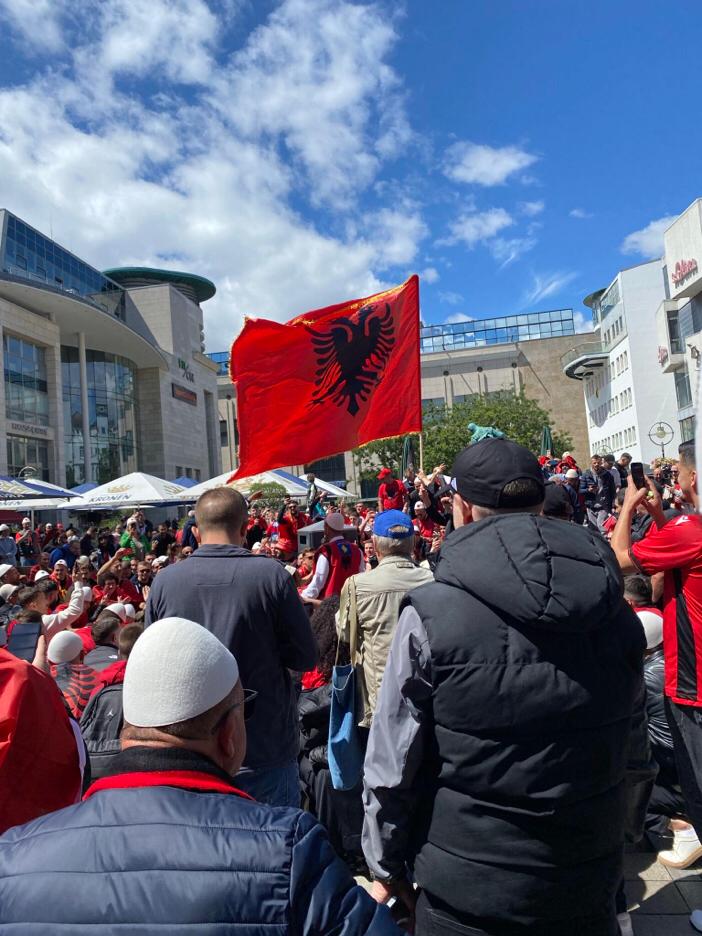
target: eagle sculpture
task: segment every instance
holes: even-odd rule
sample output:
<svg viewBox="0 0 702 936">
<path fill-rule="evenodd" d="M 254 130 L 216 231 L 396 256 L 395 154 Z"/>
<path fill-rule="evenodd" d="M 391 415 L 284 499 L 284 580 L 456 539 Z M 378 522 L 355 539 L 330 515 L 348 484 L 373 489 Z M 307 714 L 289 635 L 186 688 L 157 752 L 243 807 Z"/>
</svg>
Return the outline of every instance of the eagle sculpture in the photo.
<svg viewBox="0 0 702 936">
<path fill-rule="evenodd" d="M 344 317 L 336 319 L 326 332 L 318 332 L 308 326 L 319 365 L 315 375 L 318 384 L 310 405 L 318 404 L 329 400 L 341 407 L 345 406 L 349 414 L 354 416 L 358 413 L 361 403 L 366 401 L 371 391 L 380 379 L 395 341 L 391 307 L 386 303 L 384 312 L 378 307 L 371 305 L 363 307 L 358 312 L 357 321 Z"/>
</svg>

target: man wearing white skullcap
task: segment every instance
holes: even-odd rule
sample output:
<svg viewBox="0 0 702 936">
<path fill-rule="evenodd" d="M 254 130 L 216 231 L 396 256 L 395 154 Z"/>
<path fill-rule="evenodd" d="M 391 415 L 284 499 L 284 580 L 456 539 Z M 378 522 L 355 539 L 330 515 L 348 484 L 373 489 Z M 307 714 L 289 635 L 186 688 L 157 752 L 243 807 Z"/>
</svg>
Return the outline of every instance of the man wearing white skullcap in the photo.
<svg viewBox="0 0 702 936">
<path fill-rule="evenodd" d="M 255 936 L 270 926 L 282 936 L 310 936 L 337 931 L 342 936 L 401 936 L 387 909 L 374 902 L 354 881 L 329 844 L 325 831 L 308 812 L 259 804 L 238 790 L 232 777 L 240 767 L 246 751 L 245 717 L 255 693 L 244 694 L 237 661 L 219 640 L 198 624 L 179 617 L 154 622 L 137 640 L 127 662 L 123 691 L 124 722 L 121 753 L 115 755 L 109 773 L 89 786 L 82 803 L 11 830 L 0 839 L 0 888 L 4 924 L 34 931 L 55 927 L 71 932 L 93 931 L 99 921 L 111 929 L 129 928 L 147 936 L 198 928 L 212 934 L 236 929 L 238 936 Z M 109 911 L 104 897 L 109 889 Z"/>
<path fill-rule="evenodd" d="M 257 707 L 249 725 L 247 753 L 237 785 L 258 800 L 279 806 L 300 806 L 298 763 L 299 733 L 297 709 L 290 671 L 304 672 L 316 666 L 317 647 L 306 612 L 290 576 L 281 563 L 254 554 L 243 546 L 248 526 L 247 503 L 239 492 L 220 486 L 201 495 L 195 507 L 200 546 L 186 562 L 178 562 L 159 570 L 151 586 L 145 609 L 146 632 L 153 621 L 178 615 L 197 621 L 236 655 L 244 684 L 258 693 Z"/>
<path fill-rule="evenodd" d="M 301 594 L 304 599 L 321 599 L 334 595 L 339 595 L 346 580 L 357 573 L 364 572 L 366 567 L 363 554 L 357 545 L 346 540 L 343 534 L 346 528 L 343 514 L 335 511 L 327 514 L 324 520 L 324 542 L 317 552 L 313 575 L 310 582 Z"/>
</svg>

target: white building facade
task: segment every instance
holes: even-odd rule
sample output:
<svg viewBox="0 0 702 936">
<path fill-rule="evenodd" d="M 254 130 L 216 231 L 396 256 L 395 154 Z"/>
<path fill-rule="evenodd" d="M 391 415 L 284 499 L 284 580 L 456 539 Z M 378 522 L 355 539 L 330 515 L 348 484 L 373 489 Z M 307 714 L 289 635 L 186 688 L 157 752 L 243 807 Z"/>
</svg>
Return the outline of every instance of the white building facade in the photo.
<svg viewBox="0 0 702 936">
<path fill-rule="evenodd" d="M 658 259 L 620 271 L 606 289 L 597 291 L 583 300 L 591 307 L 595 329 L 592 339 L 577 346 L 562 359 L 566 376 L 582 381 L 587 415 L 590 453 L 613 453 L 616 457 L 627 451 L 634 460 L 648 463 L 662 453 L 661 444 L 654 432 L 661 423 L 671 426 L 666 442 L 667 454 L 673 453 L 681 440 L 677 417 L 677 404 L 674 384 L 656 363 L 658 339 L 656 311 L 665 298 L 664 263 Z"/>
</svg>

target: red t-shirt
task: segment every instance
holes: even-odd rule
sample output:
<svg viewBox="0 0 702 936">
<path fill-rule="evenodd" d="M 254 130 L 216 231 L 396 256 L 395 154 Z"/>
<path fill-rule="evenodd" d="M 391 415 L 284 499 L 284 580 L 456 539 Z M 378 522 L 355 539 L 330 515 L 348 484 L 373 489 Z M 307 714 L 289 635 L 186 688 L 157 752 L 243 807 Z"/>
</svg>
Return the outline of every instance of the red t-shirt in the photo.
<svg viewBox="0 0 702 936">
<path fill-rule="evenodd" d="M 664 571 L 664 618 L 665 692 L 675 703 L 702 706 L 702 517 L 696 514 L 684 514 L 670 520 L 660 529 L 654 526 L 644 539 L 632 545 L 631 557 L 646 575 Z"/>
<path fill-rule="evenodd" d="M 416 533 L 423 539 L 428 540 L 432 539 L 435 527 L 434 521 L 428 518 L 420 518 L 415 516 L 413 523 Z"/>
<path fill-rule="evenodd" d="M 404 505 L 405 497 L 405 490 L 403 485 L 395 479 L 391 481 L 380 485 L 378 493 L 378 497 L 381 503 L 383 511 L 393 509 L 402 510 Z"/>
</svg>

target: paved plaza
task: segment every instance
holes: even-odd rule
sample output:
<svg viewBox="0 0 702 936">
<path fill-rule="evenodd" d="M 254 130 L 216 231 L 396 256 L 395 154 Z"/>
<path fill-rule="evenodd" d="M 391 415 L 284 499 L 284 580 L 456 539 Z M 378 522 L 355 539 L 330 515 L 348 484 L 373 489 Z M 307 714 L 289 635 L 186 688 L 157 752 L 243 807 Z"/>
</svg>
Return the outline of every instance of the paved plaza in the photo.
<svg viewBox="0 0 702 936">
<path fill-rule="evenodd" d="M 667 868 L 655 860 L 655 853 L 648 851 L 633 851 L 625 855 L 625 868 L 626 888 L 635 936 L 690 936 L 695 932 L 688 921 L 691 910 L 702 907 L 702 864 L 684 871 Z"/>
</svg>

